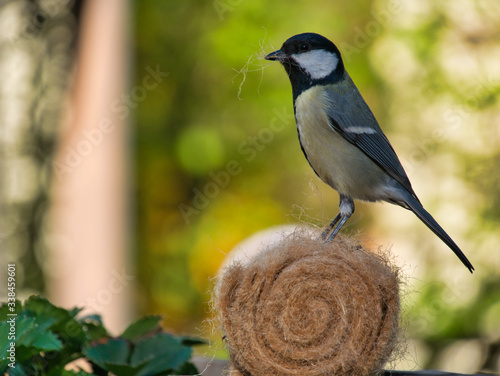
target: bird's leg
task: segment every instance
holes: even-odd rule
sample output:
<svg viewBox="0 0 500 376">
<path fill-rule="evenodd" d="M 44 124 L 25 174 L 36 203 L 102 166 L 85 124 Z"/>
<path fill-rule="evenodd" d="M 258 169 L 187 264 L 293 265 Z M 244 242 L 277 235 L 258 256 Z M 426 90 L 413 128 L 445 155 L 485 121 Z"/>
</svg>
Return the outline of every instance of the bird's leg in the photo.
<svg viewBox="0 0 500 376">
<path fill-rule="evenodd" d="M 326 240 L 326 242 L 331 242 L 354 212 L 355 207 L 352 198 L 344 195 L 340 194 L 340 198 L 339 207 L 340 211 L 339 213 L 328 227 L 321 236 L 324 240 L 332 228 L 336 225 L 333 231 Z"/>
<path fill-rule="evenodd" d="M 339 213 L 329 225 L 322 233 L 320 237 L 322 240 L 326 240 L 333 227 L 338 223 L 341 218 L 341 214 Z"/>
</svg>

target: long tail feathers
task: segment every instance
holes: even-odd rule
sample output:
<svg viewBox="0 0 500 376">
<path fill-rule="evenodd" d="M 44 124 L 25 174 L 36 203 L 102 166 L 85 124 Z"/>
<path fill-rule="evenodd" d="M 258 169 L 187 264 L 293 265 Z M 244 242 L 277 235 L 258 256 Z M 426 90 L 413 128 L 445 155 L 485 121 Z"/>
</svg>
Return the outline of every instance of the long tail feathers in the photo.
<svg viewBox="0 0 500 376">
<path fill-rule="evenodd" d="M 468 269 L 471 273 L 475 270 L 473 266 L 464 254 L 453 240 L 449 236 L 444 230 L 434 219 L 422 206 L 413 196 L 407 195 L 405 202 L 408 206 L 420 220 L 444 242 L 457 256 Z"/>
</svg>

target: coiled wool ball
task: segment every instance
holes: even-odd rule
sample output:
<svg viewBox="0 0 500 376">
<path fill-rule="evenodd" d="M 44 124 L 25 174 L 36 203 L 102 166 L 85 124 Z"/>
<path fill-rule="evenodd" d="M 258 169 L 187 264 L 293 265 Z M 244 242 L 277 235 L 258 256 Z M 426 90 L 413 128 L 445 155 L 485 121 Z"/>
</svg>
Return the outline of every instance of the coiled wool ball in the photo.
<svg viewBox="0 0 500 376">
<path fill-rule="evenodd" d="M 215 306 L 229 352 L 232 366 L 231 375 L 359 375 L 369 375 L 378 373 L 390 357 L 397 343 L 399 315 L 399 282 L 397 269 L 389 264 L 386 257 L 368 251 L 354 240 L 339 236 L 332 242 L 326 244 L 303 231 L 298 231 L 262 251 L 246 264 L 235 263 L 225 268 L 218 283 L 215 300 Z"/>
</svg>

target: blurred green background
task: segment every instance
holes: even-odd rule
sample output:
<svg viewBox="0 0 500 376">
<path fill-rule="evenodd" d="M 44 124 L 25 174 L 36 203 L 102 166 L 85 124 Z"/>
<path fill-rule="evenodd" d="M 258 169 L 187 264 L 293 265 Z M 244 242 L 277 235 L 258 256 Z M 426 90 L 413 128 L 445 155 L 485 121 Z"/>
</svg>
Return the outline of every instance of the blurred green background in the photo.
<svg viewBox="0 0 500 376">
<path fill-rule="evenodd" d="M 336 213 L 337 195 L 316 179 L 299 148 L 294 122 L 276 119 L 276 112 L 292 113 L 291 87 L 281 66 L 262 60 L 263 55 L 280 47 L 289 36 L 310 30 L 327 36 L 340 46 L 347 68 L 399 154 L 421 200 L 464 249 L 478 271 L 472 278 L 449 250 L 412 215 L 398 208 L 359 204 L 346 232 L 361 231 L 373 247 L 390 245 L 405 273 L 410 276 L 404 301 L 410 341 L 408 362 L 431 367 L 442 366 L 443 359 L 456 364 L 465 350 L 471 370 L 486 361 L 488 367 L 498 370 L 500 346 L 499 160 L 500 152 L 500 107 L 497 99 L 500 88 L 500 5 L 485 1 L 430 1 L 272 2 L 259 1 L 169 2 L 140 1 L 136 3 L 136 79 L 140 81 L 144 66 L 157 64 L 170 73 L 169 79 L 137 108 L 137 128 L 138 250 L 145 312 L 165 312 L 173 328 L 191 331 L 207 316 L 209 293 L 215 274 L 225 254 L 243 238 L 267 226 L 300 221 L 323 226 Z M 213 175 L 226 170 L 228 161 L 236 161 L 241 170 L 204 203 L 196 192 L 211 192 Z M 445 350 L 452 342 L 463 347 L 448 354 Z M 269 131 L 273 124 L 285 124 L 276 131 Z"/>
<path fill-rule="evenodd" d="M 140 102 L 134 112 L 135 173 L 134 187 L 136 235 L 135 251 L 139 278 L 137 297 L 139 314 L 165 314 L 165 324 L 177 332 L 209 336 L 210 300 L 215 276 L 226 254 L 247 236 L 274 225 L 303 222 L 322 227 L 337 213 L 337 194 L 317 179 L 300 151 L 294 121 L 290 83 L 282 67 L 263 60 L 264 55 L 278 48 L 290 36 L 307 31 L 320 33 L 335 42 L 343 54 L 345 65 L 397 151 L 421 201 L 462 248 L 478 271 L 471 277 L 452 252 L 410 213 L 387 204 L 359 205 L 344 232 L 356 233 L 359 229 L 368 246 L 390 248 L 407 279 L 404 320 L 408 335 L 408 356 L 398 367 L 449 368 L 458 364 L 456 371 L 500 370 L 500 102 L 500 3 L 492 1 L 445 1 L 361 0 L 342 2 L 216 0 L 212 1 L 163 1 L 143 0 L 132 2 L 134 70 L 132 86 L 141 85 L 149 66 L 169 75 Z"/>
</svg>

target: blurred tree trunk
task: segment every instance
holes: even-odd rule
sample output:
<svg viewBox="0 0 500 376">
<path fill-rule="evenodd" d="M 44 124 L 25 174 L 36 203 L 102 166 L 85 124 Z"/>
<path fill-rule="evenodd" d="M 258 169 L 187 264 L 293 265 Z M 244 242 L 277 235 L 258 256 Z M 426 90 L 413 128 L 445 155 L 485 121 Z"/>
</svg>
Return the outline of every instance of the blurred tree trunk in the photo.
<svg viewBox="0 0 500 376">
<path fill-rule="evenodd" d="M 45 275 L 50 264 L 44 254 L 46 242 L 44 229 L 49 198 L 50 180 L 52 159 L 59 135 L 60 114 L 63 107 L 70 74 L 74 61 L 74 53 L 81 2 L 69 2 L 57 0 L 33 1 L 19 0 L 0 1 L 0 93 L 0 252 L 0 279 L 4 281 L 7 261 L 16 264 L 16 290 L 18 299 L 23 299 L 29 294 L 45 292 Z M 4 297 L 6 284 L 1 283 L 0 292 Z"/>
<path fill-rule="evenodd" d="M 132 315 L 131 304 L 135 281 L 135 272 L 128 260 L 129 230 L 129 206 L 127 194 L 127 169 L 129 154 L 127 128 L 128 119 L 119 109 L 123 104 L 129 70 L 129 26 L 128 13 L 129 3 L 119 0 L 92 0 L 84 2 L 74 85 L 69 108 L 64 118 L 62 138 L 54 163 L 53 202 L 51 220 L 51 229 L 53 270 L 48 279 L 48 294 L 53 303 L 67 307 L 84 306 L 86 313 L 100 313 L 112 333 L 122 330 L 130 320 Z"/>
</svg>

